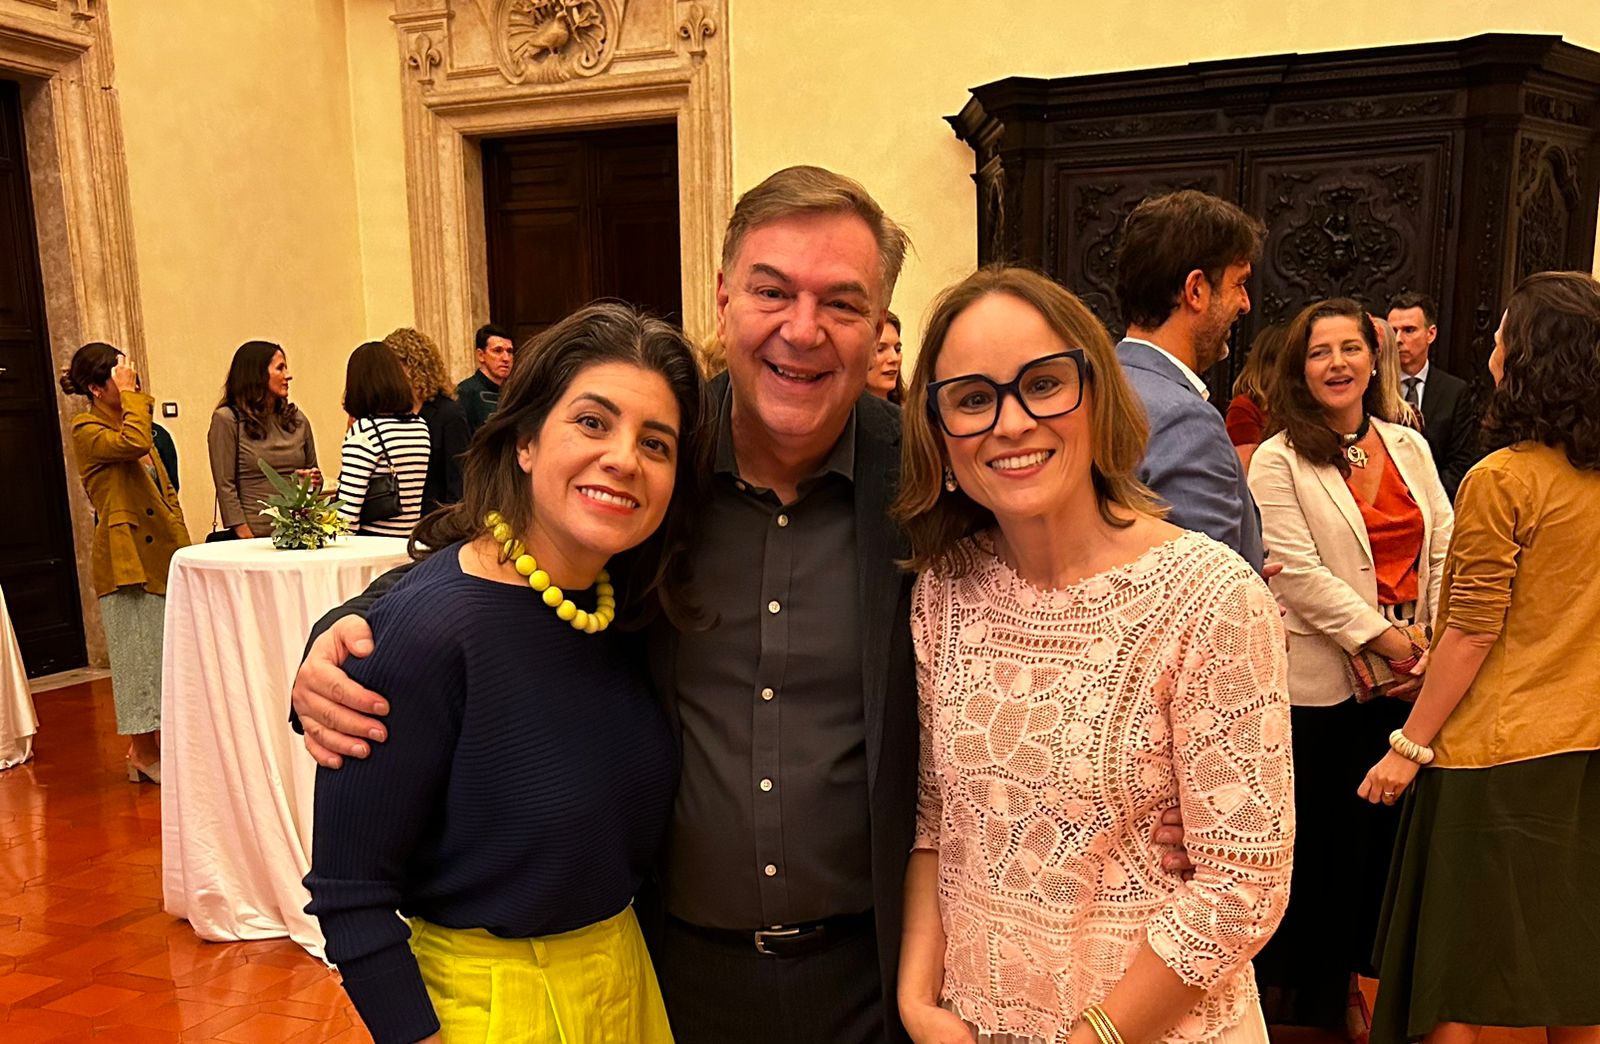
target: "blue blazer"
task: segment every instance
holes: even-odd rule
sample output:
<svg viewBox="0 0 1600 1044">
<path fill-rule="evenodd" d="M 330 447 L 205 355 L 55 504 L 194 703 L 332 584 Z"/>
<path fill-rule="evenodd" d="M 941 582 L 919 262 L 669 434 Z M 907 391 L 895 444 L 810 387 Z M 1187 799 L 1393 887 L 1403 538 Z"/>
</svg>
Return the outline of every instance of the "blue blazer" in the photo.
<svg viewBox="0 0 1600 1044">
<path fill-rule="evenodd" d="M 1143 404 L 1149 420 L 1150 436 L 1139 478 L 1171 507 L 1167 520 L 1183 528 L 1202 532 L 1236 550 L 1258 573 L 1264 560 L 1259 514 L 1237 454 L 1229 439 L 1222 415 L 1203 398 L 1172 361 L 1146 345 L 1123 340 L 1116 348 L 1124 373 Z"/>
</svg>

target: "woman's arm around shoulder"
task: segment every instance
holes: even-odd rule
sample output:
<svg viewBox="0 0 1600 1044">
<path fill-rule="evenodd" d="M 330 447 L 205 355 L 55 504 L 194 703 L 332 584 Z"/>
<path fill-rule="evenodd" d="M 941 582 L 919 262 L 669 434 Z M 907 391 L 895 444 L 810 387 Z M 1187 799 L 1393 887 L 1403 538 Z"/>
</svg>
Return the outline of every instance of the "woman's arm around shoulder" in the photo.
<svg viewBox="0 0 1600 1044">
<path fill-rule="evenodd" d="M 1184 844 L 1196 868 L 1194 879 L 1178 889 L 1148 928 L 1148 938 L 1155 953 L 1186 983 L 1207 989 L 1249 959 L 1274 932 L 1287 902 L 1294 832 L 1287 659 L 1277 607 L 1265 585 L 1241 561 L 1216 561 L 1184 615 L 1195 623 L 1182 652 L 1169 709 L 1175 775 L 1185 831 Z"/>
</svg>

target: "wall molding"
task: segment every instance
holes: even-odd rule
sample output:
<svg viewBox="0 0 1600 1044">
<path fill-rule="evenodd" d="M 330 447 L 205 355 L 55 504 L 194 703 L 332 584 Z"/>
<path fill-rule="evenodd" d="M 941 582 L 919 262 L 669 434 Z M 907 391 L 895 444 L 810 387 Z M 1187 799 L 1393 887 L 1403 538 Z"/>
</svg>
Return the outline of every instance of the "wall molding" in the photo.
<svg viewBox="0 0 1600 1044">
<path fill-rule="evenodd" d="M 130 207 L 128 175 L 119 104 L 114 82 L 107 0 L 0 0 L 0 71 L 22 83 L 24 128 L 51 353 L 55 369 L 67 364 L 80 344 L 101 339 L 125 350 L 142 372 L 147 365 Z M 89 663 L 104 666 L 106 654 L 90 558 L 94 523 L 68 440 L 69 423 L 81 405 L 56 395 Z"/>
<path fill-rule="evenodd" d="M 472 370 L 471 338 L 489 312 L 480 141 L 489 137 L 649 122 L 675 122 L 678 132 L 681 264 L 684 325 L 692 339 L 704 338 L 715 329 L 714 292 L 722 234 L 732 202 L 725 0 L 397 0 L 394 22 L 399 46 L 416 324 L 444 344 L 455 370 Z"/>
</svg>

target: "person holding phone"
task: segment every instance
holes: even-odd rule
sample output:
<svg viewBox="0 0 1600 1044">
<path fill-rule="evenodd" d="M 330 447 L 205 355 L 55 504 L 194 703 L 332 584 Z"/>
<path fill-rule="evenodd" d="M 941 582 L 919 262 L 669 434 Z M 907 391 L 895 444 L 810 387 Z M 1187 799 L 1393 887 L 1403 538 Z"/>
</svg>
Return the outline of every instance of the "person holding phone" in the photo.
<svg viewBox="0 0 1600 1044">
<path fill-rule="evenodd" d="M 80 474 L 96 517 L 92 557 L 96 591 L 105 627 L 119 734 L 132 737 L 125 761 L 129 780 L 159 783 L 160 682 L 166 578 L 172 554 L 190 543 L 176 490 L 153 441 L 153 399 L 138 389 L 138 375 L 119 349 L 97 341 L 81 346 L 58 378 L 65 394 L 85 396 L 90 408 L 72 419 L 71 439 Z"/>
</svg>

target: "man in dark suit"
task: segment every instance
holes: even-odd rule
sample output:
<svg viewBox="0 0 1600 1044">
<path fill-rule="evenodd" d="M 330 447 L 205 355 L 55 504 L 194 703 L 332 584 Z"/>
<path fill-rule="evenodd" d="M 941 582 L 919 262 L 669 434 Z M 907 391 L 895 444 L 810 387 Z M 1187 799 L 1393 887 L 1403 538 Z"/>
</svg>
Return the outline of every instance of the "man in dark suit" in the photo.
<svg viewBox="0 0 1600 1044">
<path fill-rule="evenodd" d="M 1443 486 L 1452 502 L 1462 478 L 1480 456 L 1479 414 L 1471 389 L 1467 382 L 1436 367 L 1429 360 L 1430 349 L 1437 336 L 1437 309 L 1429 296 L 1409 291 L 1396 295 L 1389 303 L 1387 319 L 1396 332 L 1402 375 L 1402 391 L 1407 401 L 1422 415 L 1423 433 L 1428 442 Z"/>
<path fill-rule="evenodd" d="M 917 765 L 916 683 L 908 622 L 910 579 L 895 563 L 909 551 L 887 511 L 899 484 L 899 408 L 865 394 L 867 372 L 908 242 L 859 184 L 816 167 L 779 171 L 741 198 L 729 222 L 717 285 L 718 334 L 727 351 L 728 373 L 710 384 L 718 440 L 710 492 L 690 553 L 696 593 L 718 621 L 708 630 L 680 634 L 663 625 L 648 634 L 650 673 L 682 736 L 682 771 L 660 881 L 661 907 L 651 948 L 676 1038 L 683 1044 L 772 1041 L 861 1043 L 904 1040 L 895 1000 L 904 874 L 913 834 Z M 371 639 L 360 613 L 393 581 L 387 577 L 324 620 L 295 686 L 295 705 L 319 762 L 334 768 L 340 754 L 366 756 L 358 737 L 383 727 L 332 702 L 374 714 L 380 705 L 338 670 L 348 650 Z"/>
<path fill-rule="evenodd" d="M 1151 431 L 1139 477 L 1170 507 L 1169 522 L 1204 533 L 1234 549 L 1260 573 L 1264 559 L 1259 514 L 1219 410 L 1208 403 L 1209 391 L 1200 375 L 1227 355 L 1231 327 L 1251 309 L 1246 284 L 1262 244 L 1263 226 L 1232 203 L 1199 191 L 1185 190 L 1145 200 L 1131 213 L 1123 227 L 1116 264 L 1116 289 L 1127 333 L 1116 349 L 1125 373 L 1144 405 Z"/>
</svg>

